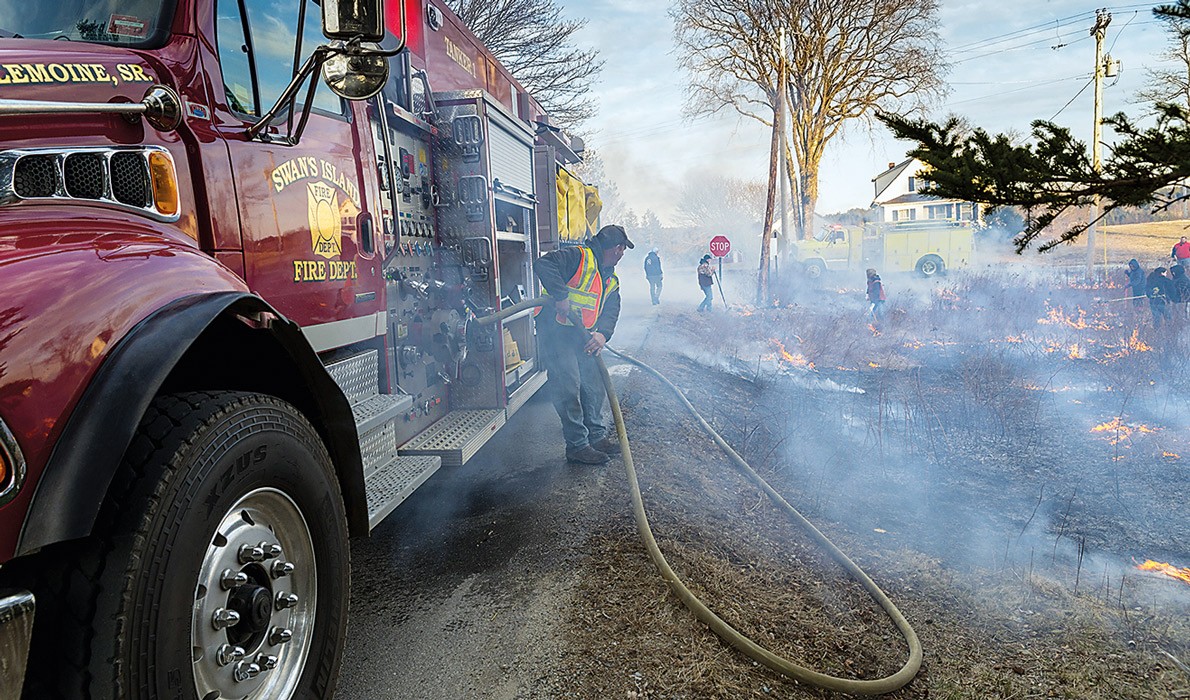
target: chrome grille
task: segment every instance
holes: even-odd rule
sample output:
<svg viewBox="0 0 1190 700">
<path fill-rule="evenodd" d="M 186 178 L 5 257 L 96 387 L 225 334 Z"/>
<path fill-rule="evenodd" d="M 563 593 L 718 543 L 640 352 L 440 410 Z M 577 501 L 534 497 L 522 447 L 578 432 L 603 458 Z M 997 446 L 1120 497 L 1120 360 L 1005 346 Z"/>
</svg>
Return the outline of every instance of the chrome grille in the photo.
<svg viewBox="0 0 1190 700">
<path fill-rule="evenodd" d="M 0 207 L 37 202 L 65 203 L 76 201 L 92 202 L 128 209 L 166 221 L 177 221 L 178 214 L 167 215 L 157 210 L 153 197 L 148 154 L 165 149 L 154 146 L 129 147 L 54 149 L 28 149 L 0 151 Z"/>
<path fill-rule="evenodd" d="M 106 189 L 104 160 L 100 154 L 89 153 L 67 155 L 64 162 L 64 181 L 67 194 L 72 197 L 83 199 L 101 199 Z"/>
<path fill-rule="evenodd" d="M 50 197 L 54 195 L 58 188 L 58 182 L 57 169 L 54 156 L 31 156 L 23 158 L 16 162 L 14 185 L 17 196 L 24 198 Z"/>
<path fill-rule="evenodd" d="M 140 153 L 120 152 L 112 155 L 110 161 L 112 190 L 114 198 L 122 203 L 138 207 L 147 207 L 150 203 L 150 188 L 147 167 L 144 159 Z"/>
</svg>

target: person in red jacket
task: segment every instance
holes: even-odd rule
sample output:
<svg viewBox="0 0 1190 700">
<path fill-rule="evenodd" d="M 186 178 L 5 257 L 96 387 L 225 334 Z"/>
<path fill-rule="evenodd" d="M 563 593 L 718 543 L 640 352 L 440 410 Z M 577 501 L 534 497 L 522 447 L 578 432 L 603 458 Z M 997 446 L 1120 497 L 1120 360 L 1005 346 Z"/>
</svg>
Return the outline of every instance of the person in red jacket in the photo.
<svg viewBox="0 0 1190 700">
<path fill-rule="evenodd" d="M 884 318 L 884 305 L 886 298 L 885 291 L 881 279 L 874 268 L 870 268 L 866 270 L 867 283 L 867 298 L 871 305 L 870 312 L 871 323 L 876 326 L 880 325 Z"/>
<path fill-rule="evenodd" d="M 614 269 L 626 250 L 634 247 L 623 228 L 617 225 L 606 225 L 584 245 L 562 248 L 537 258 L 534 269 L 550 301 L 540 311 L 536 321 L 542 363 L 548 372 L 546 389 L 561 420 L 567 460 L 582 464 L 602 464 L 610 461 L 607 452 L 618 447 L 618 442 L 609 435 L 603 413 L 606 395 L 595 359 L 614 332 L 621 307 L 619 282 Z M 571 319 L 575 315 L 586 329 L 576 328 Z"/>
<path fill-rule="evenodd" d="M 1190 244 L 1186 236 L 1182 236 L 1179 242 L 1172 247 L 1171 254 L 1171 258 L 1178 264 L 1188 271 L 1190 271 Z"/>
</svg>

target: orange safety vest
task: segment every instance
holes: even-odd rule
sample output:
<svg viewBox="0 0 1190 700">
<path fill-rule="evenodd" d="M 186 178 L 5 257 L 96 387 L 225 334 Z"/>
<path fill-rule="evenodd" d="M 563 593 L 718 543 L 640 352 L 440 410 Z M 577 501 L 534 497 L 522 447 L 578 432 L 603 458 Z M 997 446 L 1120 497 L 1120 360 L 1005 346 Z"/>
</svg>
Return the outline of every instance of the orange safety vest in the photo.
<svg viewBox="0 0 1190 700">
<path fill-rule="evenodd" d="M 618 288 L 619 284 L 617 276 L 613 274 L 605 284 L 598 270 L 598 261 L 594 252 L 584 245 L 580 250 L 581 256 L 580 263 L 575 273 L 567 283 L 569 300 L 572 306 L 578 309 L 585 329 L 593 328 L 600 314 L 604 299 Z M 556 318 L 561 325 L 573 325 L 569 319 Z M 534 311 L 534 316 L 541 312 L 541 306 Z"/>
</svg>

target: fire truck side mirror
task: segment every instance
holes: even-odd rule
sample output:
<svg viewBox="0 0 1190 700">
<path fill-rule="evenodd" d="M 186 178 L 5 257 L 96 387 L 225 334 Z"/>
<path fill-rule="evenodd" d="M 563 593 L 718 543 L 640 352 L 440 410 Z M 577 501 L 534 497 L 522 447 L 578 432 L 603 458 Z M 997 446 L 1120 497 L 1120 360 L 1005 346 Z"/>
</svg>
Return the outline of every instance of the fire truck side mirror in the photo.
<svg viewBox="0 0 1190 700">
<path fill-rule="evenodd" d="M 346 41 L 357 38 L 366 42 L 380 42 L 385 36 L 383 0 L 322 0 L 323 32 L 328 39 Z"/>
</svg>

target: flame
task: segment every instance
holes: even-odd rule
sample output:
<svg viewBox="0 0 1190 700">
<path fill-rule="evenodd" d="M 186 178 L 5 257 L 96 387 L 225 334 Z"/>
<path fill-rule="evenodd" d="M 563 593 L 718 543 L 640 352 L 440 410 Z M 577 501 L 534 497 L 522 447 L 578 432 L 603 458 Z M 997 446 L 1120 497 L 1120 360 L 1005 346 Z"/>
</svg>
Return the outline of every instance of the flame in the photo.
<svg viewBox="0 0 1190 700">
<path fill-rule="evenodd" d="M 1146 560 L 1143 564 L 1139 564 L 1136 568 L 1143 571 L 1151 571 L 1183 581 L 1190 584 L 1190 567 L 1179 568 L 1167 563 Z"/>
<path fill-rule="evenodd" d="M 1071 359 L 1084 359 L 1085 355 L 1084 351 L 1080 349 L 1079 343 L 1074 343 L 1070 348 L 1067 356 Z"/>
<path fill-rule="evenodd" d="M 1067 315 L 1062 307 L 1050 307 L 1045 318 L 1038 319 L 1038 324 L 1049 325 L 1065 325 L 1071 328 L 1082 330 L 1086 329 L 1105 330 L 1111 330 L 1111 326 L 1102 320 L 1094 319 L 1088 324 L 1086 317 L 1086 311 L 1080 307 L 1076 307 L 1076 314 Z"/>
<path fill-rule="evenodd" d="M 914 339 L 915 340 L 908 341 L 903 344 L 905 347 L 913 349 L 920 349 L 925 346 L 922 341 Z"/>
<path fill-rule="evenodd" d="M 951 289 L 943 288 L 934 289 L 934 294 L 941 300 L 951 302 L 956 302 L 961 301 L 961 297 Z"/>
<path fill-rule="evenodd" d="M 869 361 L 868 365 L 872 368 L 878 368 L 881 366 L 877 363 Z"/>
<path fill-rule="evenodd" d="M 1112 432 L 1112 436 L 1107 438 L 1109 444 L 1115 445 L 1125 440 L 1130 440 L 1132 433 L 1155 433 L 1159 430 L 1142 424 L 1134 426 L 1122 422 L 1120 418 L 1116 417 L 1110 421 L 1093 427 L 1089 432 L 1100 433 Z"/>
<path fill-rule="evenodd" d="M 880 331 L 872 324 L 868 324 L 868 327 L 874 336 L 878 336 L 881 335 Z"/>
<path fill-rule="evenodd" d="M 1176 460 L 1181 458 L 1179 454 L 1167 451 L 1162 451 L 1162 457 L 1166 459 Z"/>
<path fill-rule="evenodd" d="M 776 345 L 783 360 L 797 367 L 803 367 L 807 369 L 814 369 L 814 364 L 806 359 L 802 354 L 793 354 L 787 351 L 783 343 L 775 338 L 768 339 Z"/>
</svg>

